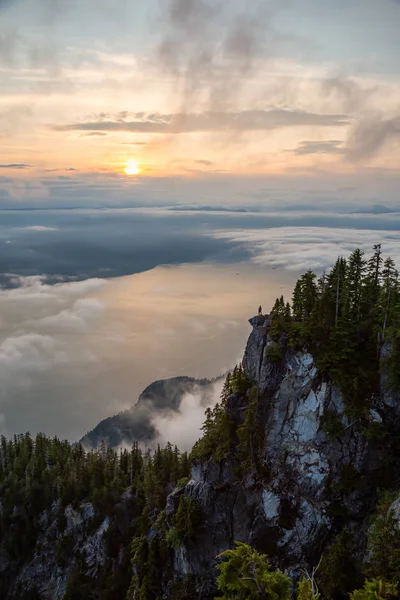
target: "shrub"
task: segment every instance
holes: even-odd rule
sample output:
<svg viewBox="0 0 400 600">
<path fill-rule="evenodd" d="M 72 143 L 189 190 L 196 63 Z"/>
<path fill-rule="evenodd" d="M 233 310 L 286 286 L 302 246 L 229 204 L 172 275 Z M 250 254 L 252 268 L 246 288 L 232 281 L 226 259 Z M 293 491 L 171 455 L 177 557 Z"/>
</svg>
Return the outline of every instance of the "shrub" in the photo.
<svg viewBox="0 0 400 600">
<path fill-rule="evenodd" d="M 201 520 L 200 507 L 195 499 L 182 495 L 180 498 L 179 506 L 174 516 L 171 528 L 167 531 L 166 538 L 167 543 L 173 548 L 176 549 L 193 540 L 196 528 Z"/>
<path fill-rule="evenodd" d="M 391 600 L 398 597 L 398 587 L 397 583 L 389 582 L 380 578 L 366 582 L 363 589 L 354 591 L 350 596 L 350 600 Z"/>
<path fill-rule="evenodd" d="M 278 342 L 271 342 L 265 349 L 265 359 L 270 362 L 274 364 L 279 364 L 283 359 L 283 350 L 281 344 Z"/>
<path fill-rule="evenodd" d="M 344 431 L 344 427 L 339 418 L 332 410 L 326 409 L 323 414 L 321 421 L 321 427 L 327 434 L 331 438 L 337 437 Z"/>
<path fill-rule="evenodd" d="M 266 555 L 260 554 L 248 545 L 237 542 L 235 549 L 226 550 L 219 556 L 225 560 L 217 567 L 220 573 L 217 579 L 218 589 L 221 594 L 221 598 L 225 600 L 290 600 L 290 578 L 279 570 L 273 571 Z"/>
<path fill-rule="evenodd" d="M 181 488 L 179 487 L 184 487 L 186 486 L 190 479 L 189 477 L 183 477 L 177 482 L 176 487 Z"/>
<path fill-rule="evenodd" d="M 360 581 L 360 571 L 357 564 L 354 559 L 355 545 L 351 534 L 349 530 L 345 528 L 327 550 L 322 558 L 317 577 L 317 581 L 324 598 L 331 600 L 341 600 L 358 585 L 358 581 Z"/>
<path fill-rule="evenodd" d="M 368 554 L 369 558 L 365 568 L 366 575 L 370 577 L 383 577 L 389 580 L 398 574 L 400 570 L 400 532 L 398 527 L 398 523 L 394 516 L 393 512 L 390 508 L 395 498 L 395 494 L 388 492 L 384 492 L 377 507 L 377 512 L 372 519 L 368 534 Z"/>
<path fill-rule="evenodd" d="M 319 592 L 315 593 L 313 591 L 313 587 L 312 582 L 308 579 L 302 578 L 298 585 L 297 596 L 297 600 L 319 600 L 320 596 Z"/>
</svg>

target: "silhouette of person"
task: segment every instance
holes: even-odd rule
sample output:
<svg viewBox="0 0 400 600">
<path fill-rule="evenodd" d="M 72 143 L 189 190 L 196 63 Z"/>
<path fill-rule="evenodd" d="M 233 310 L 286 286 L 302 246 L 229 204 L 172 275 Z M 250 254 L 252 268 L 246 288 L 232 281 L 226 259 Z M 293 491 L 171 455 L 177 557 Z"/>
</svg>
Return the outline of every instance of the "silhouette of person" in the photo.
<svg viewBox="0 0 400 600">
<path fill-rule="evenodd" d="M 258 311 L 258 313 L 261 317 L 262 313 L 262 306 L 260 305 Z"/>
</svg>

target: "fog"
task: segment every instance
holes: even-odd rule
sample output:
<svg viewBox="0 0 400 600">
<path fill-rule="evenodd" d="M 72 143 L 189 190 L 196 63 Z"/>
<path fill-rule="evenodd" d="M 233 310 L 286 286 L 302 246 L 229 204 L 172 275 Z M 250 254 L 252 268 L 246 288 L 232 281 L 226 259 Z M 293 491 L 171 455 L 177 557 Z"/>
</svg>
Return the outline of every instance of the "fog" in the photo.
<svg viewBox="0 0 400 600">
<path fill-rule="evenodd" d="M 267 310 L 277 295 L 286 290 L 290 295 L 295 275 L 245 264 L 223 265 L 197 264 L 161 267 L 140 274 L 107 280 L 97 279 L 48 285 L 39 277 L 14 278 L 13 284 L 20 287 L 0 291 L 0 375 L 2 386 L 0 395 L 1 431 L 7 435 L 27 431 L 34 434 L 39 431 L 76 440 L 103 419 L 131 406 L 144 388 L 154 380 L 180 375 L 199 377 L 215 377 L 230 368 L 241 358 L 250 327 L 246 320 L 254 315 L 261 301 Z M 182 421 L 175 424 L 164 421 L 161 433 L 178 444 L 179 430 L 190 415 L 194 400 L 187 397 L 182 408 Z M 192 428 L 198 429 L 201 423 L 201 412 L 195 408 L 190 419 Z M 185 446 L 192 435 L 184 431 L 182 441 Z"/>
</svg>

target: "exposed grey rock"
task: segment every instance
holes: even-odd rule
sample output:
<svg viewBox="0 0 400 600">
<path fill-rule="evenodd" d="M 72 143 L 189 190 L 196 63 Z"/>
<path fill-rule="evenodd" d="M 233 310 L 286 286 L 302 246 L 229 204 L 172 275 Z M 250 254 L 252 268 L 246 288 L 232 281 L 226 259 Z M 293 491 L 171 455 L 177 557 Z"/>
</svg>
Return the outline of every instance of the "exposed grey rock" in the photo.
<svg viewBox="0 0 400 600">
<path fill-rule="evenodd" d="M 283 359 L 278 365 L 266 360 L 265 350 L 272 341 L 269 332 L 269 318 L 255 317 L 249 320 L 252 327 L 243 360 L 243 366 L 252 384 L 258 387 L 262 410 L 261 418 L 264 431 L 264 440 L 259 459 L 266 471 L 260 480 L 259 474 L 251 473 L 239 480 L 234 457 L 230 457 L 216 465 L 210 460 L 193 463 L 192 478 L 184 488 L 176 491 L 170 496 L 168 503 L 170 518 L 182 494 L 195 498 L 201 507 L 203 521 L 194 543 L 180 549 L 175 555 L 176 578 L 181 578 L 190 572 L 207 582 L 210 598 L 213 592 L 212 580 L 215 576 L 216 557 L 236 541 L 249 543 L 271 556 L 281 557 L 280 565 L 297 574 L 301 566 L 310 566 L 322 543 L 333 534 L 335 517 L 331 509 L 336 502 L 347 512 L 350 525 L 354 519 L 354 530 L 360 529 L 359 522 L 367 516 L 372 495 L 361 484 L 355 489 L 347 489 L 343 481 L 343 470 L 356 475 L 362 481 L 365 474 L 378 467 L 383 457 L 346 415 L 344 401 L 340 390 L 317 371 L 313 356 L 306 350 L 296 351 L 288 346 L 286 340 L 282 340 Z M 242 423 L 248 402 L 246 395 L 235 394 L 227 400 L 227 406 L 234 423 Z M 324 428 L 324 418 L 335 418 L 339 428 L 339 435 L 330 438 Z M 381 412 L 374 406 L 370 413 L 371 421 L 382 423 Z M 389 393 L 382 391 L 389 405 Z"/>
<path fill-rule="evenodd" d="M 394 517 L 397 522 L 397 526 L 400 530 L 400 493 L 398 497 L 394 502 L 393 502 L 389 509 L 389 512 L 393 512 L 392 513 Z"/>
<path fill-rule="evenodd" d="M 57 557 L 57 547 L 64 536 L 70 536 L 73 541 L 73 549 L 78 548 L 82 552 L 86 565 L 86 574 L 94 578 L 104 564 L 105 557 L 104 548 L 104 534 L 109 526 L 109 519 L 105 520 L 91 536 L 86 532 L 86 525 L 95 515 L 92 503 L 83 503 L 77 511 L 70 506 L 65 507 L 64 513 L 66 520 L 65 530 L 61 532 L 58 528 L 57 516 L 58 504 L 54 503 L 51 511 L 42 513 L 40 520 L 43 529 L 37 543 L 32 560 L 24 564 L 9 593 L 8 598 L 20 598 L 22 594 L 27 593 L 35 586 L 43 600 L 62 600 L 66 592 L 70 575 L 75 564 L 75 560 L 73 551 L 62 557 L 61 564 Z M 4 568 L 9 568 L 11 564 L 7 563 Z"/>
</svg>

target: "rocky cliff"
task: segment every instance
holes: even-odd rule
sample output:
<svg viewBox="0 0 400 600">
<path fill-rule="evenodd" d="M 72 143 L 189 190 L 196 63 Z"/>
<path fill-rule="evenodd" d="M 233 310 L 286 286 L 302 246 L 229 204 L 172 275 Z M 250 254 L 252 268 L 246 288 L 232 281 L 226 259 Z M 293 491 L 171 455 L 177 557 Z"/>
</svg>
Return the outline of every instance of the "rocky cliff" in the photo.
<svg viewBox="0 0 400 600">
<path fill-rule="evenodd" d="M 391 391 L 383 375 L 377 390 L 356 411 L 346 392 L 317 367 L 318 361 L 303 345 L 292 346 L 287 334 L 272 332 L 272 320 L 262 316 L 250 319 L 251 330 L 240 369 L 227 378 L 220 410 L 207 411 L 203 439 L 194 447 L 190 478 L 190 459 L 172 446 L 143 454 L 137 445 L 120 453 L 104 449 L 87 452 L 79 445 L 26 435 L 14 440 L 0 439 L 0 595 L 8 600 L 21 599 L 72 600 L 92 598 L 105 600 L 164 599 L 211 599 L 215 598 L 218 555 L 239 540 L 268 555 L 273 566 L 287 570 L 294 584 L 302 570 L 311 571 L 343 531 L 348 531 L 353 544 L 341 560 L 358 562 L 357 573 L 366 572 L 362 567 L 372 554 L 366 533 L 371 533 L 371 515 L 375 513 L 380 489 L 389 491 L 378 528 L 384 554 L 389 533 L 396 558 L 400 549 L 400 471 L 397 426 L 400 416 L 400 397 Z M 171 405 L 164 382 L 157 382 L 142 401 Z M 350 577 L 339 596 L 322 589 L 325 600 L 343 600 L 359 581 Z M 178 407 L 182 393 L 196 381 L 179 380 L 179 395 L 174 380 L 172 400 Z M 218 425 L 210 443 L 206 435 L 213 422 Z M 389 576 L 400 576 L 400 565 L 389 569 Z M 392 355 L 389 345 L 382 345 L 382 356 Z M 330 569 L 335 579 L 343 562 Z M 378 564 L 378 575 L 386 575 Z M 391 509 L 392 520 L 385 519 Z"/>
<path fill-rule="evenodd" d="M 301 568 L 311 569 L 318 561 L 323 549 L 346 524 L 364 548 L 370 513 L 376 501 L 376 491 L 385 476 L 387 464 L 385 445 L 379 432 L 381 427 L 392 428 L 398 418 L 400 406 L 397 399 L 381 385 L 381 390 L 362 419 L 348 414 L 341 391 L 317 370 L 313 356 L 306 350 L 295 351 L 283 336 L 280 342 L 281 358 L 270 360 L 268 349 L 275 343 L 269 333 L 269 320 L 263 317 L 249 319 L 252 328 L 243 359 L 243 367 L 252 387 L 258 392 L 257 418 L 262 434 L 255 465 L 238 475 L 238 455 L 234 450 L 217 464 L 211 459 L 193 462 L 191 480 L 168 497 L 167 516 L 172 520 L 182 495 L 195 499 L 200 507 L 202 519 L 194 540 L 176 550 L 174 556 L 175 571 L 178 578 L 184 578 L 191 574 L 196 576 L 204 598 L 214 596 L 216 557 L 236 541 L 243 541 L 268 554 L 277 565 L 289 569 L 295 578 Z M 227 409 L 236 426 L 242 424 L 249 401 L 249 392 L 232 394 L 227 401 Z"/>
</svg>

